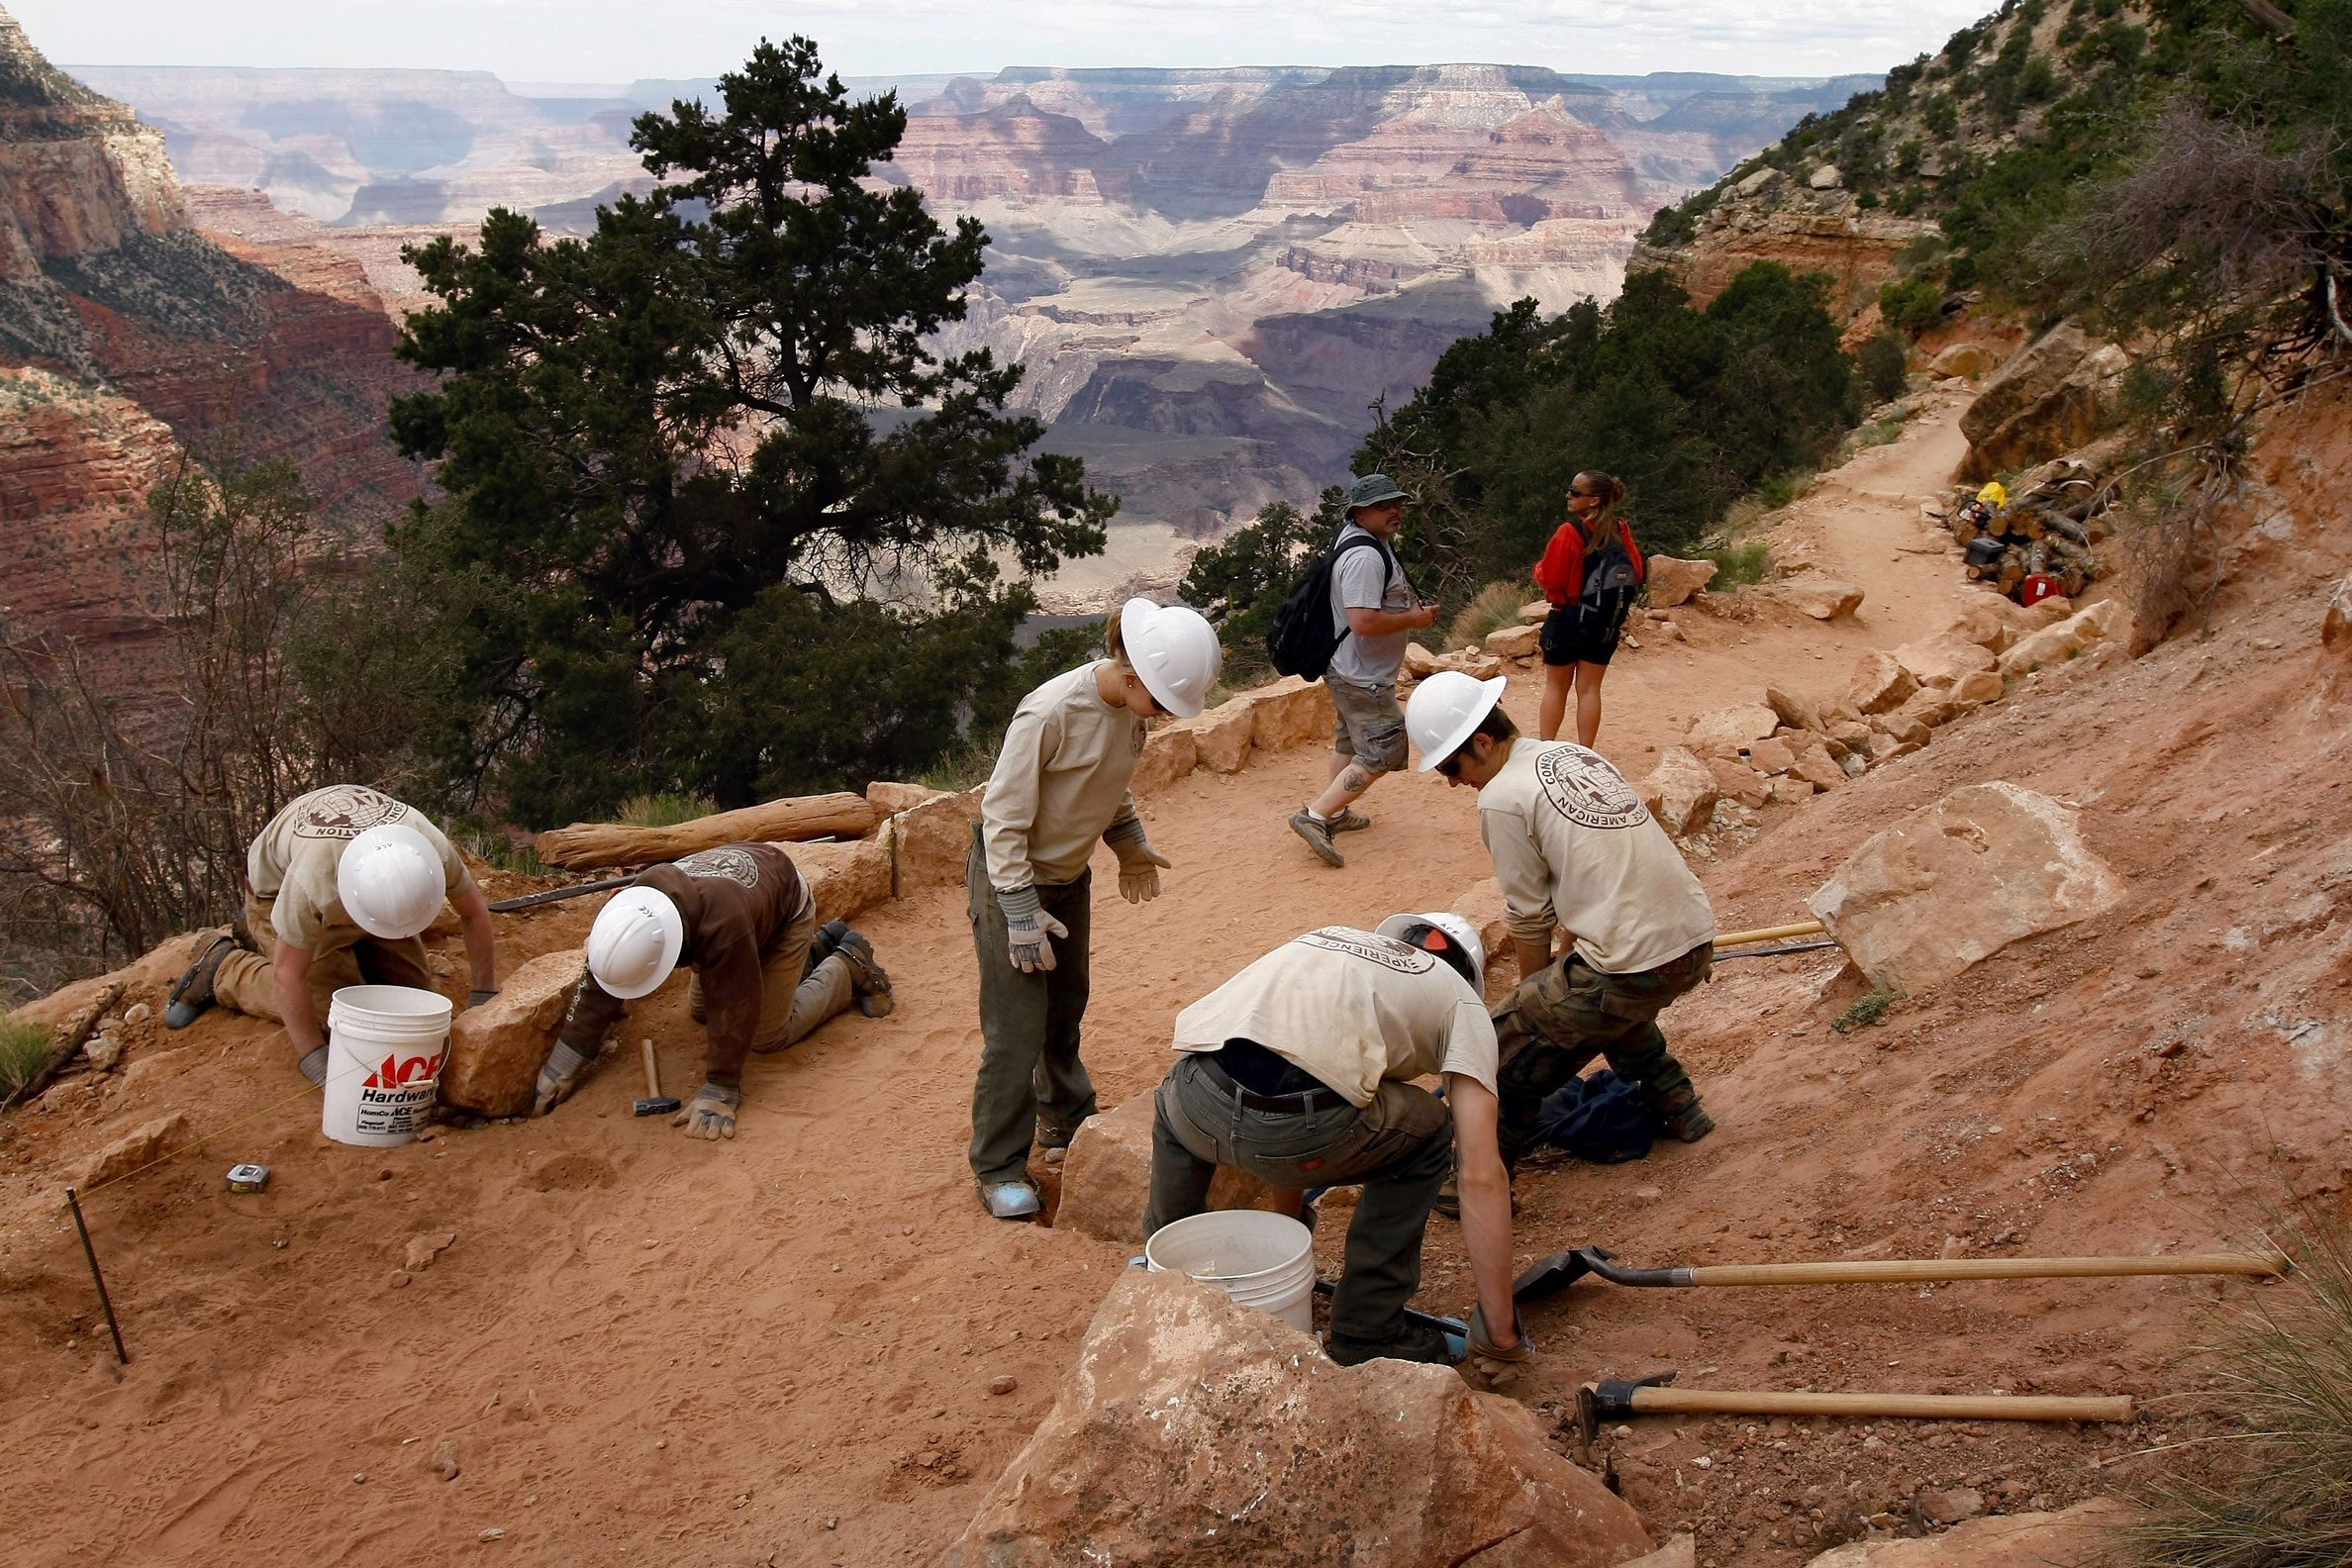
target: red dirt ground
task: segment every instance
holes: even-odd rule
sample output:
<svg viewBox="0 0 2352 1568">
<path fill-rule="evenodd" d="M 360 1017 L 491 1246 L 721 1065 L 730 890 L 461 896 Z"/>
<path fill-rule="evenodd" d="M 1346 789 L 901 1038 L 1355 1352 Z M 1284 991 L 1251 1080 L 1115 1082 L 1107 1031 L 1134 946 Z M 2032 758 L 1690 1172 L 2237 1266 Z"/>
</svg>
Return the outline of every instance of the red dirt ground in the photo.
<svg viewBox="0 0 2352 1568">
<path fill-rule="evenodd" d="M 248 1116 L 300 1087 L 274 1029 L 216 1014 L 182 1035 L 136 1029 L 125 1071 L 66 1083 L 0 1125 L 0 1443 L 11 1456 L 10 1561 L 223 1564 L 323 1560 L 857 1564 L 926 1561 L 949 1540 L 1046 1407 L 1127 1248 L 981 1215 L 962 1161 L 978 1030 L 961 890 L 928 889 L 861 918 L 900 988 L 895 1018 L 846 1018 L 750 1071 L 740 1137 L 712 1146 L 628 1115 L 638 1077 L 624 1054 L 557 1116 L 370 1152 L 324 1142 L 306 1098 L 90 1199 L 88 1209 L 134 1359 L 116 1370 L 59 1191 L 83 1161 L 126 1130 L 176 1108 L 202 1129 Z M 2342 1060 L 2352 1029 L 2352 674 L 2318 649 L 2319 610 L 2352 554 L 2336 503 L 2352 460 L 2345 401 L 2293 414 L 2266 441 L 2210 639 L 2179 638 L 2119 667 L 2046 670 L 1911 756 L 1802 807 L 1768 809 L 1762 837 L 1704 870 L 1726 929 L 1804 917 L 1802 898 L 1868 835 L 1960 783 L 2002 777 L 2080 804 L 2087 840 L 2128 879 L 2127 900 L 2102 922 L 2023 942 L 1851 1033 L 1828 1027 L 1856 994 L 1826 955 L 1731 963 L 1666 1021 L 1721 1130 L 1624 1167 L 1554 1166 L 1521 1173 L 1521 1256 L 1596 1240 L 1640 1263 L 2202 1249 L 2250 1241 L 2267 1211 L 2297 1199 L 2339 1212 L 2352 1165 Z M 1696 1527 L 1706 1563 L 1794 1564 L 1927 1486 L 1977 1483 L 2000 1509 L 2040 1508 L 2112 1487 L 2131 1463 L 2090 1467 L 2165 1437 L 2177 1354 L 2241 1284 L 2117 1282 L 1644 1293 L 1589 1284 L 1529 1312 L 1542 1362 L 1517 1397 L 1556 1417 L 1586 1378 L 1680 1366 L 1686 1386 L 2140 1394 L 2148 1415 L 2132 1429 L 1714 1420 L 1648 1421 L 1603 1445 L 1655 1535 Z M 1152 906 L 1100 899 L 1087 1053 L 1107 1106 L 1157 1081 L 1172 1014 L 1269 946 L 1311 926 L 1450 902 L 1488 874 L 1471 798 L 1424 774 L 1383 781 L 1343 872 L 1316 865 L 1283 824 L 1324 769 L 1312 746 L 1225 777 L 1200 772 L 1146 802 L 1154 840 L 1177 864 Z M 1915 511 L 1959 455 L 1954 392 L 1907 434 L 1830 477 L 1775 538 L 1870 595 L 1853 622 L 1680 615 L 1689 642 L 1649 636 L 1613 676 L 1602 747 L 1636 777 L 1694 715 L 1782 683 L 1824 696 L 1841 689 L 1855 651 L 1940 630 L 1973 592 Z M 661 1042 L 667 1082 L 691 1083 L 701 1044 L 673 986 L 627 1026 Z M 586 900 L 506 920 L 506 964 L 580 940 Z M 1434 1222 L 1423 1307 L 1459 1312 L 1471 1294 L 1453 1228 Z M 230 1195 L 221 1172 L 242 1159 L 276 1167 L 266 1195 Z M 178 953 L 144 963 L 126 1000 L 159 1005 Z M 456 1242 L 414 1277 L 399 1268 L 409 1238 L 450 1230 Z M 429 1461 L 453 1438 L 462 1473 L 443 1482 Z M 1519 675 L 1510 702 L 1531 721 L 1535 688 Z"/>
</svg>

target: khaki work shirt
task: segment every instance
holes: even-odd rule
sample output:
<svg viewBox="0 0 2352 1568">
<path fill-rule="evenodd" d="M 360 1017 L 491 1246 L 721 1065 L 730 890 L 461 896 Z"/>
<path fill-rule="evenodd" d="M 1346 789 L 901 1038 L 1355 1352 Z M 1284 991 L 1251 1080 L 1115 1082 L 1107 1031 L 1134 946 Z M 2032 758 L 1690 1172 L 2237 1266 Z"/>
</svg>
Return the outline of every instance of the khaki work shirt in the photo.
<svg viewBox="0 0 2352 1568">
<path fill-rule="evenodd" d="M 287 804 L 262 830 L 248 849 L 247 882 L 254 895 L 272 903 L 271 925 L 280 940 L 297 949 L 314 952 L 330 926 L 356 927 L 341 903 L 338 876 L 343 851 L 355 836 L 371 828 L 392 823 L 418 832 L 441 858 L 449 894 L 471 885 L 470 875 L 451 843 L 422 812 L 370 787 L 335 784 L 308 793 Z"/>
<path fill-rule="evenodd" d="M 1127 709 L 1111 707 L 1101 696 L 1096 673 L 1105 661 L 1095 661 L 1047 681 L 1025 698 L 1015 713 L 982 799 L 983 837 L 991 886 L 1000 891 L 1070 884 L 1084 874 L 1096 843 L 1112 829 L 1137 816 L 1128 785 L 1147 738 L 1144 721 Z"/>
</svg>

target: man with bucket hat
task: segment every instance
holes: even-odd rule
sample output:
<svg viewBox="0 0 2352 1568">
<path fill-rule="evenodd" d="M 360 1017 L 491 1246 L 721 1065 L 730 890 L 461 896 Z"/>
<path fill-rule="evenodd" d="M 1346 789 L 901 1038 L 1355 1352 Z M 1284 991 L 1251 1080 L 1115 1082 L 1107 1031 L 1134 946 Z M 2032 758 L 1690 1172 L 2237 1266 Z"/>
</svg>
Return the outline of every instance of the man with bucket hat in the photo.
<svg viewBox="0 0 2352 1568">
<path fill-rule="evenodd" d="M 1230 1164 L 1286 1191 L 1360 1184 L 1332 1308 L 1328 1354 L 1345 1365 L 1382 1357 L 1441 1363 L 1453 1359 L 1443 1333 L 1403 1317 L 1417 1289 L 1428 1214 L 1460 1147 L 1462 1228 L 1479 1299 L 1468 1324 L 1468 1351 L 1480 1370 L 1495 1378 L 1531 1354 L 1513 1306 L 1509 1181 L 1497 1141 L 1496 1036 L 1483 997 L 1484 953 L 1476 929 L 1456 913 L 1392 915 L 1374 932 L 1336 926 L 1307 932 L 1266 954 L 1177 1016 L 1173 1045 L 1180 1054 L 1157 1092 L 1146 1233 L 1204 1211 L 1216 1167 Z M 1445 1099 L 1428 1094 L 1411 1080 L 1443 1074 Z"/>
<path fill-rule="evenodd" d="M 1404 767 L 1408 754 L 1404 716 L 1397 697 L 1398 679 L 1411 632 L 1435 625 L 1437 606 L 1421 603 L 1394 554 L 1394 541 L 1403 527 L 1405 493 L 1388 475 L 1374 472 L 1356 481 L 1348 495 L 1349 522 L 1337 533 L 1330 557 L 1330 614 L 1339 640 L 1323 675 L 1337 717 L 1327 789 L 1290 818 L 1290 826 L 1323 861 L 1336 868 L 1345 862 L 1334 840 L 1338 833 L 1370 827 L 1370 819 L 1351 808 L 1382 774 Z"/>
<path fill-rule="evenodd" d="M 469 1003 L 478 1005 L 497 990 L 495 954 L 488 904 L 449 841 L 424 814 L 380 791 L 357 785 L 331 785 L 289 802 L 262 830 L 248 848 L 244 936 L 224 934 L 210 940 L 170 992 L 163 1018 L 167 1028 L 185 1028 L 216 1002 L 232 1011 L 283 1024 L 305 1077 L 323 1084 L 329 1059 L 324 1025 L 334 990 L 369 983 L 435 990 L 422 935 L 447 902 L 461 917 L 474 986 Z"/>
<path fill-rule="evenodd" d="M 1522 980 L 1495 1016 L 1500 1051 L 1500 1140 L 1505 1161 L 1515 1166 L 1536 1124 L 1542 1100 L 1601 1054 L 1619 1077 L 1633 1082 L 1667 1133 L 1693 1143 L 1715 1127 L 1682 1064 L 1673 1056 L 1655 1020 L 1668 1004 L 1710 977 L 1715 925 L 1704 889 L 1635 791 L 1604 757 L 1580 744 L 1523 737 L 1500 705 L 1507 682 L 1441 670 L 1418 686 L 1407 715 L 1424 769 L 1477 789 L 1482 832 L 1501 889 Z M 1569 943 L 1555 960 L 1552 950 L 1555 930 L 1565 930 Z"/>
<path fill-rule="evenodd" d="M 601 909 L 587 938 L 587 969 L 538 1082 L 534 1114 L 546 1115 L 576 1090 L 626 1003 L 652 994 L 682 962 L 694 970 L 688 993 L 689 1013 L 708 1028 L 709 1050 L 704 1084 L 672 1121 L 694 1137 L 734 1137 L 746 1055 L 785 1049 L 854 1003 L 870 1018 L 892 1012 L 891 986 L 865 935 L 846 929 L 829 955 L 812 967 L 808 960 L 819 931 L 814 897 L 786 851 L 770 843 L 744 842 L 716 847 L 644 871 Z"/>
</svg>

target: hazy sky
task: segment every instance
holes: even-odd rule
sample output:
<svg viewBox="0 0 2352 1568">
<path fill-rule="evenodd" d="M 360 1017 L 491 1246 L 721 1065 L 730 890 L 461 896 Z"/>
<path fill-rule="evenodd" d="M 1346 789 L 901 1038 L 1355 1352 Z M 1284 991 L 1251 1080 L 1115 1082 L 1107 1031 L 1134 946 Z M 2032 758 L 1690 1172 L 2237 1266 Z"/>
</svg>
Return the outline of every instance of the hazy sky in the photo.
<svg viewBox="0 0 2352 1568">
<path fill-rule="evenodd" d="M 1 0 L 53 62 L 75 64 L 439 67 L 492 70 L 508 80 L 625 82 L 638 77 L 711 75 L 740 62 L 759 37 L 813 36 L 831 69 L 860 75 L 989 70 L 1007 64 L 1074 66 L 1498 62 L 1596 74 L 1682 68 L 1752 74 L 1819 75 L 1878 70 L 1929 49 L 1994 6 L 1994 0 L 1592 0 L 1576 5 L 1554 0 L 806 0 L 790 5 L 741 0 Z"/>
</svg>

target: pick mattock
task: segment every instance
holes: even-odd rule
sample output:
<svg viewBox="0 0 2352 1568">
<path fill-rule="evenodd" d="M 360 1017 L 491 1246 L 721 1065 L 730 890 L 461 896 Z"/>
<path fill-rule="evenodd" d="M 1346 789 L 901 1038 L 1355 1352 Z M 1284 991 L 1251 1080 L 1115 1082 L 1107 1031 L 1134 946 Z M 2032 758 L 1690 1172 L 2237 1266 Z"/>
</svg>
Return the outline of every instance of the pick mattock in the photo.
<svg viewBox="0 0 2352 1568">
<path fill-rule="evenodd" d="M 1623 1267 L 1603 1247 L 1587 1246 L 1556 1252 L 1536 1260 L 1514 1281 L 1514 1296 L 1521 1302 L 1539 1300 L 1563 1290 L 1587 1274 L 1622 1286 L 1666 1288 L 1716 1286 L 1781 1286 L 2182 1275 L 2218 1275 L 2270 1278 L 2288 1273 L 2289 1260 L 2277 1253 L 2226 1253 L 2126 1256 L 1842 1260 L 1770 1264 L 1710 1265 L 1644 1269 Z"/>
<path fill-rule="evenodd" d="M 1691 1390 L 1660 1387 L 1676 1376 L 1672 1370 L 1636 1380 L 1605 1379 L 1582 1386 L 1577 1399 L 1580 1433 L 1589 1445 L 1603 1423 L 1641 1415 L 1696 1414 L 1834 1416 L 1933 1420 L 2085 1421 L 2128 1422 L 2136 1419 L 2130 1396 L 2082 1396 L 1943 1395 L 1879 1392 L 1843 1393 Z"/>
</svg>

